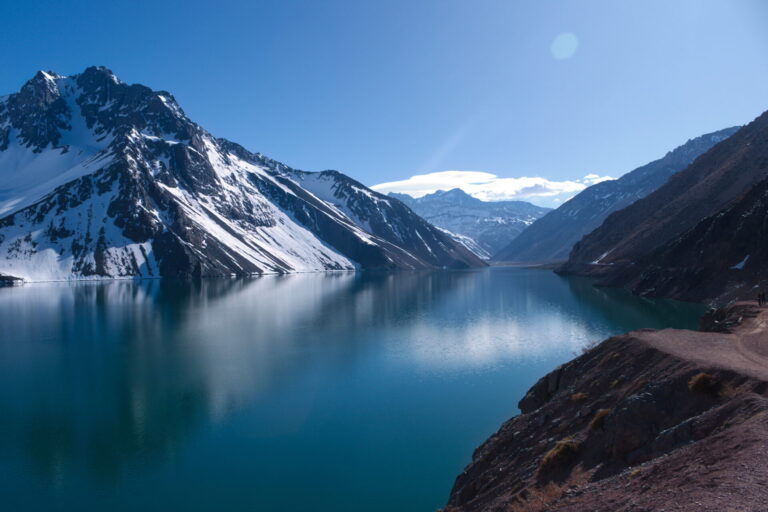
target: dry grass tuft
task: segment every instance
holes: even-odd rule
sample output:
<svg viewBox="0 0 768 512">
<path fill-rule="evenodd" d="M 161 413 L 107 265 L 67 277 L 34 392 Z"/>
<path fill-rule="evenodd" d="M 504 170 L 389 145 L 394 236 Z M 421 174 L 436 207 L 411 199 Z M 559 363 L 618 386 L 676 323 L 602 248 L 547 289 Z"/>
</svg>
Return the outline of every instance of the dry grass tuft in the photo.
<svg viewBox="0 0 768 512">
<path fill-rule="evenodd" d="M 589 395 L 586 393 L 582 392 L 578 392 L 573 394 L 570 396 L 571 401 L 576 402 L 582 402 L 587 399 Z"/>
<path fill-rule="evenodd" d="M 603 429 L 605 417 L 611 412 L 611 409 L 599 409 L 595 414 L 592 419 L 589 425 L 589 430 Z"/>
<path fill-rule="evenodd" d="M 565 469 L 568 466 L 577 459 L 580 447 L 579 443 L 571 438 L 566 438 L 556 443 L 541 459 L 538 471 L 542 474 L 547 474 Z"/>
<path fill-rule="evenodd" d="M 709 374 L 703 372 L 693 376 L 688 383 L 688 389 L 692 392 L 705 394 L 717 397 L 720 393 L 723 385 L 716 378 Z"/>
</svg>

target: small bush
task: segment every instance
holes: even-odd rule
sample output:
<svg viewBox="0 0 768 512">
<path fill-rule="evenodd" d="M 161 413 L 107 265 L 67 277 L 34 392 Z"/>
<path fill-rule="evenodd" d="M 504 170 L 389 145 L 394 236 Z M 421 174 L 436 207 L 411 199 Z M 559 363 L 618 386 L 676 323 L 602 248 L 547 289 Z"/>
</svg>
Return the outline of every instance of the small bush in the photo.
<svg viewBox="0 0 768 512">
<path fill-rule="evenodd" d="M 604 420 L 606 416 L 610 413 L 611 409 L 599 409 L 595 414 L 591 421 L 589 425 L 589 430 L 603 429 L 604 424 Z"/>
<path fill-rule="evenodd" d="M 588 398 L 588 394 L 583 392 L 579 392 L 571 395 L 570 399 L 574 402 L 581 402 L 587 399 Z"/>
<path fill-rule="evenodd" d="M 557 442 L 541 459 L 539 469 L 540 473 L 546 474 L 565 469 L 569 465 L 577 458 L 580 446 L 577 442 L 570 438 L 568 438 Z"/>
<path fill-rule="evenodd" d="M 614 388 L 620 383 L 619 379 L 616 379 L 612 381 L 609 386 L 612 390 Z"/>
<path fill-rule="evenodd" d="M 688 389 L 692 392 L 706 394 L 712 396 L 718 396 L 721 390 L 721 383 L 716 378 L 709 374 L 703 372 L 693 376 L 688 383 Z"/>
</svg>

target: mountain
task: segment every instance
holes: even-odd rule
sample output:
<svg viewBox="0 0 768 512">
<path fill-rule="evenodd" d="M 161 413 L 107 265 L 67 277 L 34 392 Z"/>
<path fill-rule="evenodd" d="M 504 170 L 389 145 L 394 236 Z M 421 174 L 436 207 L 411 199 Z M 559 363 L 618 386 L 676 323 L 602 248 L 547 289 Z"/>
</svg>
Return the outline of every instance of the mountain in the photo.
<svg viewBox="0 0 768 512">
<path fill-rule="evenodd" d="M 485 265 L 479 258 L 396 200 L 390 199 L 337 172 L 305 173 L 212 135 L 189 119 L 170 93 L 124 83 L 104 67 L 93 67 L 70 77 L 40 71 L 16 93 L 0 97 L 0 272 L 33 280 L 130 277 L 242 275 L 327 270 L 462 267 Z"/>
<path fill-rule="evenodd" d="M 764 179 L 733 204 L 699 222 L 695 227 L 645 255 L 638 262 L 610 277 L 615 284 L 628 287 L 637 294 L 669 297 L 695 301 L 720 299 L 724 301 L 736 298 L 754 299 L 760 291 L 768 291 L 768 179 Z"/>
<path fill-rule="evenodd" d="M 552 209 L 537 206 L 523 201 L 509 201 L 487 202 L 475 198 L 457 188 L 446 191 L 438 191 L 416 199 L 406 194 L 390 193 L 389 195 L 398 199 L 407 205 L 418 214 L 434 225 L 456 235 L 455 238 L 469 247 L 482 257 L 487 258 L 521 233 L 524 229 Z"/>
<path fill-rule="evenodd" d="M 609 216 L 603 224 L 576 245 L 562 271 L 603 276 L 605 283 L 631 287 L 639 293 L 694 299 L 706 299 L 725 292 L 727 283 L 745 285 L 762 275 L 764 243 L 762 222 L 766 215 L 765 193 L 768 176 L 768 112 L 759 117 L 697 159 L 691 166 L 675 175 L 661 188 L 630 206 Z"/>
<path fill-rule="evenodd" d="M 687 167 L 699 156 L 718 143 L 734 134 L 739 127 L 732 127 L 695 138 L 669 152 L 663 157 L 630 172 L 618 179 L 599 183 L 591 186 L 535 222 L 503 249 L 493 255 L 493 259 L 498 261 L 539 262 L 565 260 L 573 247 L 582 237 L 597 228 L 611 213 L 624 208 L 654 191 L 664 184 L 671 176 Z"/>
</svg>

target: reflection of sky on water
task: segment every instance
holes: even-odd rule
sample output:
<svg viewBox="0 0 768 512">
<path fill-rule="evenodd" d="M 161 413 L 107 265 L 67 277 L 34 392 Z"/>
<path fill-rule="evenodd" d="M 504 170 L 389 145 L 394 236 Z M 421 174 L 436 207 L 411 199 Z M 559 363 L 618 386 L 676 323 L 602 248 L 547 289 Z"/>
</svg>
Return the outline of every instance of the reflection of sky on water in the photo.
<svg viewBox="0 0 768 512">
<path fill-rule="evenodd" d="M 31 285 L 0 291 L 0 471 L 10 476 L 0 490 L 23 489 L 39 499 L 40 510 L 50 505 L 49 489 L 59 489 L 59 498 L 106 508 L 115 503 L 147 505 L 128 490 L 154 481 L 167 505 L 204 509 L 208 503 L 201 496 L 191 503 L 172 490 L 200 479 L 191 464 L 182 462 L 217 446 L 216 456 L 228 461 L 210 469 L 227 481 L 201 488 L 212 499 L 219 494 L 270 501 L 270 490 L 289 483 L 282 478 L 311 478 L 326 495 L 328 508 L 344 509 L 343 502 L 363 496 L 395 471 L 385 461 L 400 467 L 405 456 L 425 475 L 417 488 L 400 483 L 406 496 L 423 495 L 424 503 L 440 505 L 430 493 L 442 492 L 475 444 L 515 410 L 511 406 L 540 374 L 568 358 L 586 342 L 635 327 L 657 327 L 690 323 L 698 309 L 685 305 L 644 301 L 614 290 L 595 289 L 586 280 L 567 280 L 546 272 L 515 269 L 488 269 L 479 271 L 420 273 L 381 273 L 275 276 L 247 280 L 163 281 Z M 382 471 L 380 476 L 367 476 L 344 466 L 362 453 L 376 453 L 381 467 L 365 465 L 366 471 Z M 435 424 L 448 423 L 458 409 L 473 419 L 443 427 L 442 437 L 432 434 Z M 506 400 L 477 400 L 500 386 L 509 390 Z M 355 489 L 334 489 L 334 480 L 356 480 Z M 307 456 L 325 446 L 347 455 Z M 269 482 L 261 486 L 241 480 L 246 475 Z M 454 461 L 430 468 L 430 459 Z M 398 507 L 397 495 L 381 507 Z M 261 460 L 271 461 L 268 471 L 259 465 Z"/>
</svg>

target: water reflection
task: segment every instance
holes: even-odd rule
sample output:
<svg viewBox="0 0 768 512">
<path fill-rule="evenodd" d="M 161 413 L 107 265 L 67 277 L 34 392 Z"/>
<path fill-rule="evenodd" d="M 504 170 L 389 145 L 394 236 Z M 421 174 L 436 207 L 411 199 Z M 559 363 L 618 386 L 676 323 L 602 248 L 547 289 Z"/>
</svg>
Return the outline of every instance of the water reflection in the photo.
<svg viewBox="0 0 768 512">
<path fill-rule="evenodd" d="M 344 366 L 346 359 L 365 349 L 366 331 L 408 321 L 411 315 L 419 316 L 469 275 L 459 273 L 440 279 L 429 273 L 377 274 L 341 274 L 270 277 L 248 280 L 161 281 L 30 285 L 22 288 L 0 290 L 0 322 L 5 326 L 0 345 L 0 425 L 3 441 L 23 440 L 2 450 L 23 450 L 47 481 L 60 485 L 65 475 L 83 470 L 104 483 L 117 481 L 124 465 L 138 458 L 144 463 L 176 450 L 190 426 L 202 420 L 217 421 L 244 404 L 253 402 L 290 379 L 306 377 L 306 366 L 318 357 L 325 364 Z"/>
<path fill-rule="evenodd" d="M 343 510 L 374 492 L 375 485 L 391 486 L 404 463 L 423 468 L 418 478 L 381 502 L 382 511 L 419 503 L 432 508 L 440 505 L 455 473 L 480 435 L 492 431 L 538 372 L 563 360 L 586 341 L 631 328 L 694 325 L 697 306 L 646 302 L 619 292 L 595 289 L 587 281 L 564 279 L 549 273 L 512 269 L 489 269 L 478 271 L 421 273 L 383 273 L 276 276 L 246 280 L 162 281 L 30 285 L 0 291 L 0 470 L 10 476 L 0 483 L 0 493 L 22 500 L 28 510 L 76 502 L 82 510 L 104 508 L 111 498 L 125 510 L 146 506 L 130 489 L 155 485 L 150 476 L 160 470 L 153 502 L 202 509 L 211 504 L 178 491 L 201 485 L 212 500 L 226 495 L 240 505 L 263 503 L 267 509 L 294 510 L 281 489 L 303 479 L 317 486 L 330 509 Z M 334 454 L 308 462 L 307 453 L 330 445 L 354 454 L 361 444 L 372 453 L 380 450 L 381 475 L 364 477 Z M 221 463 L 209 469 L 221 478 L 204 481 L 187 460 L 209 452 L 214 445 Z M 423 439 L 458 408 L 473 412 L 473 422 L 445 428 L 445 438 Z M 466 389 L 508 385 L 511 397 L 503 403 L 480 400 Z M 280 461 L 268 457 L 269 469 L 256 458 L 280 445 Z M 241 421 L 248 426 L 234 434 L 230 430 Z M 338 485 L 358 478 L 357 488 Z M 391 468 L 382 462 L 392 455 Z"/>
</svg>

